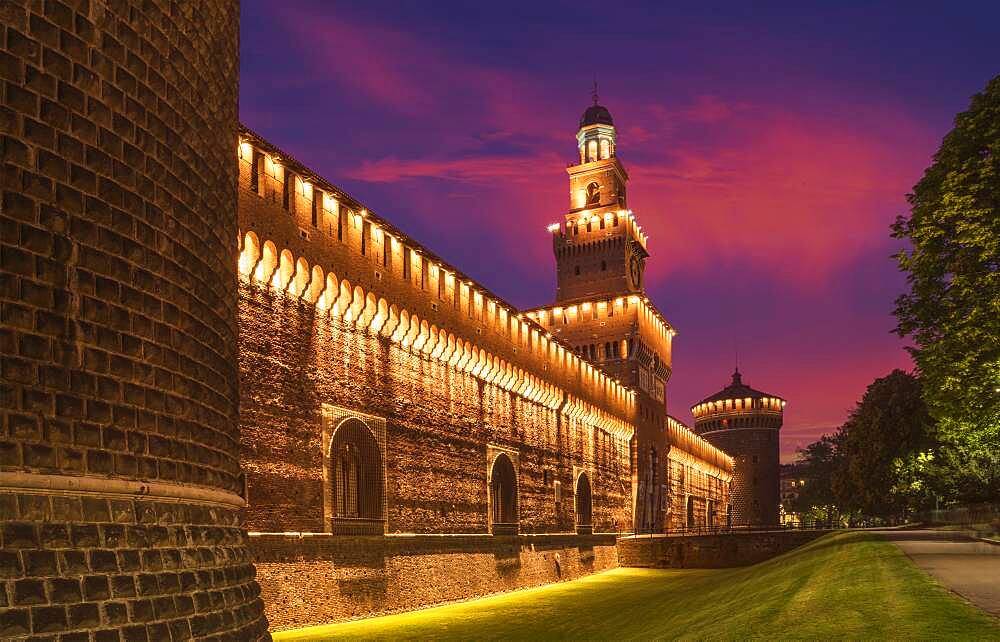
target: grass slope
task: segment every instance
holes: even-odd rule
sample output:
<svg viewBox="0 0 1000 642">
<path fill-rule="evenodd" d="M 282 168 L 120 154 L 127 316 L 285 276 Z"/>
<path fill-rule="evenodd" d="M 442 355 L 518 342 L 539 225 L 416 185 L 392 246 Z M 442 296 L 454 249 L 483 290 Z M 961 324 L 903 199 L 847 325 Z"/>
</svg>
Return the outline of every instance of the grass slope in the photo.
<svg viewBox="0 0 1000 642">
<path fill-rule="evenodd" d="M 389 639 L 410 638 L 461 639 L 631 639 L 676 638 L 707 639 L 789 638 L 1000 639 L 1000 627 L 995 620 L 947 592 L 911 563 L 895 546 L 870 533 L 831 534 L 779 557 L 751 567 L 719 570 L 619 569 L 573 581 L 414 612 L 275 634 L 275 640 Z"/>
</svg>

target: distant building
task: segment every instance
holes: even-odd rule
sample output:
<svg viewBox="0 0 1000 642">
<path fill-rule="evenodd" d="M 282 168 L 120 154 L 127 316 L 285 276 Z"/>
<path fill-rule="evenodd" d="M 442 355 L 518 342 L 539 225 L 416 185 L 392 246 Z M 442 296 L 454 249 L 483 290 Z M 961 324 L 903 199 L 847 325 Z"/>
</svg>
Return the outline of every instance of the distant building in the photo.
<svg viewBox="0 0 1000 642">
<path fill-rule="evenodd" d="M 804 464 L 798 462 L 789 464 L 781 464 L 779 473 L 780 485 L 780 520 L 783 525 L 797 525 L 801 523 L 801 514 L 795 511 L 795 503 L 800 493 L 801 489 L 806 483 L 804 472 Z"/>
<path fill-rule="evenodd" d="M 731 385 L 695 404 L 691 409 L 695 419 L 694 431 L 715 446 L 732 456 L 735 464 L 731 489 L 731 502 L 732 510 L 729 520 L 732 525 L 779 525 L 779 432 L 782 425 L 785 400 L 775 395 L 759 391 L 744 385 L 738 369 L 733 374 Z"/>
</svg>

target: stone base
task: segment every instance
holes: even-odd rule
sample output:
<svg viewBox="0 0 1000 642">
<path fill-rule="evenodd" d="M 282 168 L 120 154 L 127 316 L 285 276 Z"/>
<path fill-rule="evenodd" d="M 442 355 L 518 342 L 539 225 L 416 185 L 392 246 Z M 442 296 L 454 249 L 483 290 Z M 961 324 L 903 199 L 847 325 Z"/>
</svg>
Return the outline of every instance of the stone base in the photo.
<svg viewBox="0 0 1000 642">
<path fill-rule="evenodd" d="M 251 534 L 250 541 L 269 622 L 273 630 L 289 629 L 409 610 L 580 577 L 618 566 L 614 535 L 586 536 L 571 534 L 500 537 L 489 535 L 418 535 L 375 537 L 347 537 L 324 534 Z"/>
</svg>

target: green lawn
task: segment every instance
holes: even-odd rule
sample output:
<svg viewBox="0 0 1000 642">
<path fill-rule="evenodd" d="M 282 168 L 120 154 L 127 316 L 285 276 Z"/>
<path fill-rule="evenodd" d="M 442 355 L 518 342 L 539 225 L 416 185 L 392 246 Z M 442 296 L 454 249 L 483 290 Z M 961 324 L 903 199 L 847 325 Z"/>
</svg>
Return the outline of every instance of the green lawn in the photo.
<svg viewBox="0 0 1000 642">
<path fill-rule="evenodd" d="M 652 638 L 773 639 L 805 638 L 814 639 L 1000 639 L 1000 626 L 994 619 L 949 593 L 911 563 L 895 546 L 871 534 L 856 532 L 828 535 L 787 554 L 752 567 L 718 570 L 676 570 L 620 569 L 568 582 L 408 613 L 275 634 L 275 640 L 391 639 L 408 638 L 462 639 L 648 639 Z"/>
</svg>

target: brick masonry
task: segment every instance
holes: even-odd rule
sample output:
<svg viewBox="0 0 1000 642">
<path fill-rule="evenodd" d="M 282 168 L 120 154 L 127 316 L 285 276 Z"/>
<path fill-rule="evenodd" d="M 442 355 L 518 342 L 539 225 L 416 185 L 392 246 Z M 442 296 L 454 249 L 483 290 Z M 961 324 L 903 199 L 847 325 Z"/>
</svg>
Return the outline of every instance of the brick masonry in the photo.
<svg viewBox="0 0 1000 642">
<path fill-rule="evenodd" d="M 722 568 L 753 565 L 779 555 L 811 541 L 828 532 L 824 530 L 805 531 L 730 532 L 723 534 L 700 535 L 637 537 L 624 538 L 618 541 L 619 564 L 624 567 L 674 568 Z"/>
<path fill-rule="evenodd" d="M 49 0 L 0 3 L 0 42 L 2 193 L 0 220 L 0 480 L 0 639 L 137 640 L 197 637 L 250 639 L 268 636 L 237 507 L 243 483 L 238 454 L 236 348 L 236 170 L 231 158 L 236 145 L 239 12 L 233 0 L 202 0 L 198 2 Z M 105 482 L 112 491 L 46 490 L 42 480 Z M 162 498 L 142 498 L 119 490 L 130 480 L 157 483 Z M 196 491 L 219 500 L 191 500 Z"/>
<path fill-rule="evenodd" d="M 408 610 L 580 577 L 618 566 L 614 535 L 552 535 L 497 537 L 482 535 L 359 537 L 343 537 L 321 534 L 300 537 L 284 535 L 253 535 L 250 539 L 272 628 L 280 630 Z"/>
</svg>

